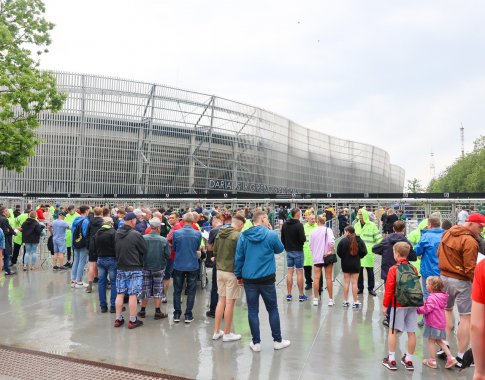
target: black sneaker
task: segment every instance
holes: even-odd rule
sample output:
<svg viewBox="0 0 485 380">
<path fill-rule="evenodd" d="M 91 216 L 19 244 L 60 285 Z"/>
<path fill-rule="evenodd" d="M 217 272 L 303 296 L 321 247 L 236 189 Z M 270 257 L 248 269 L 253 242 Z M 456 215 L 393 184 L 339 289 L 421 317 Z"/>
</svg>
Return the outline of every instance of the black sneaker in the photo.
<svg viewBox="0 0 485 380">
<path fill-rule="evenodd" d="M 407 361 L 405 360 L 406 356 L 405 354 L 401 359 L 401 364 L 407 369 L 405 370 L 413 371 L 414 369 L 414 367 L 412 361 Z"/>
<path fill-rule="evenodd" d="M 309 290 L 312 289 L 312 285 L 306 285 L 305 288 L 305 290 Z"/>
<path fill-rule="evenodd" d="M 206 316 L 210 318 L 215 318 L 215 313 L 210 311 L 210 310 L 206 312 Z"/>
<path fill-rule="evenodd" d="M 357 293 L 358 294 L 363 294 L 363 290 L 359 289 Z"/>
<path fill-rule="evenodd" d="M 115 320 L 114 325 L 115 328 L 121 327 L 124 323 L 124 319 L 122 316 L 121 320 L 117 319 Z"/>
<path fill-rule="evenodd" d="M 128 329 L 133 329 L 143 325 L 143 322 L 137 318 L 134 322 L 130 321 L 129 321 L 128 325 Z"/>
<path fill-rule="evenodd" d="M 145 318 L 146 316 L 146 312 L 145 310 L 141 310 L 138 312 L 138 316 L 142 318 Z"/>
<path fill-rule="evenodd" d="M 389 357 L 387 357 L 383 359 L 382 364 L 384 366 L 390 370 L 394 371 L 398 370 L 397 369 L 396 361 L 391 361 L 390 362 Z"/>
<path fill-rule="evenodd" d="M 99 278 L 98 277 L 94 277 L 93 283 L 98 283 L 99 282 Z"/>
<path fill-rule="evenodd" d="M 103 306 L 100 308 L 102 314 L 103 313 L 107 313 L 108 309 L 108 308 L 107 306 Z"/>
<path fill-rule="evenodd" d="M 161 312 L 155 312 L 154 319 L 157 320 L 165 318 L 169 317 L 168 316 L 168 314 Z"/>
<path fill-rule="evenodd" d="M 59 267 L 57 266 L 53 266 L 53 270 L 55 271 L 59 269 Z"/>
<path fill-rule="evenodd" d="M 174 323 L 179 323 L 181 318 L 181 315 L 177 314 L 174 314 L 173 319 Z"/>
<path fill-rule="evenodd" d="M 188 324 L 194 321 L 194 319 L 192 315 L 188 315 L 188 317 L 186 314 L 185 319 L 185 323 Z"/>
<path fill-rule="evenodd" d="M 445 360 L 447 360 L 447 356 L 444 350 L 440 349 L 436 352 L 436 356 L 440 359 Z M 447 345 L 447 346 L 449 350 L 449 345 Z"/>
<path fill-rule="evenodd" d="M 385 327 L 389 327 L 389 320 L 385 319 L 382 321 L 382 323 Z"/>
<path fill-rule="evenodd" d="M 375 297 L 376 296 L 377 296 L 376 292 L 373 290 L 369 290 L 369 294 Z"/>
<path fill-rule="evenodd" d="M 463 359 L 457 356 L 456 357 L 457 364 L 456 362 L 455 367 L 460 368 L 460 370 L 463 366 Z"/>
</svg>

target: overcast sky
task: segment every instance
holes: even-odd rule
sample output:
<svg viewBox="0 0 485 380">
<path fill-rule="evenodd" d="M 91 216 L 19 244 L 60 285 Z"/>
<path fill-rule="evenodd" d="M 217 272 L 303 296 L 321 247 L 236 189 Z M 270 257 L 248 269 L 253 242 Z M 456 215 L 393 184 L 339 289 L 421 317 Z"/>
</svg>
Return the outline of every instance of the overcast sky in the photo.
<svg viewBox="0 0 485 380">
<path fill-rule="evenodd" d="M 434 152 L 437 175 L 453 162 L 461 153 L 460 124 L 465 126 L 465 151 L 471 151 L 474 138 L 485 134 L 483 119 L 485 108 L 485 1 L 421 1 L 372 1 L 282 0 L 276 1 L 164 0 L 85 0 L 81 1 L 45 0 L 48 19 L 56 24 L 49 54 L 42 58 L 42 67 L 47 69 L 114 76 L 157 83 L 219 96 L 257 106 L 282 115 L 301 125 L 332 135 L 373 144 L 388 150 L 392 162 L 403 167 L 407 178 L 417 177 L 426 185 L 430 178 L 430 152 Z"/>
</svg>

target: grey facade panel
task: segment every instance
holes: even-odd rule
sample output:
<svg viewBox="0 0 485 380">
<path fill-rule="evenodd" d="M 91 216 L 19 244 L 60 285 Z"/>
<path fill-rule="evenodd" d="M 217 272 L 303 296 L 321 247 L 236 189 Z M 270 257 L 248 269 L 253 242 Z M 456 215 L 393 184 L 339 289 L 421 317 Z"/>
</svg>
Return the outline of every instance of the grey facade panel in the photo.
<svg viewBox="0 0 485 380">
<path fill-rule="evenodd" d="M 262 109 L 217 97 L 158 85 L 105 77 L 55 72 L 59 89 L 69 95 L 62 112 L 55 114 L 45 113 L 40 117 L 41 125 L 36 133 L 45 142 L 37 148 L 37 154 L 22 174 L 0 170 L 0 181 L 4 192 L 111 194 L 196 193 L 201 195 L 214 190 L 271 193 L 303 192 L 307 193 L 372 192 L 401 192 L 404 184 L 404 169 L 390 163 L 389 153 L 377 147 L 338 138 L 303 127 L 283 117 Z"/>
</svg>

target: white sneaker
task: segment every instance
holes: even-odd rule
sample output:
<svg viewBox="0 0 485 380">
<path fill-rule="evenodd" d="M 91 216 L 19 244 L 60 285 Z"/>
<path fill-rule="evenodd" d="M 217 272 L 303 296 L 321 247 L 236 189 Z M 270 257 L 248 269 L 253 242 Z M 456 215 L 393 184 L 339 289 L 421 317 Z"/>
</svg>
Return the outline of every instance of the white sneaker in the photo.
<svg viewBox="0 0 485 380">
<path fill-rule="evenodd" d="M 225 331 L 221 330 L 217 333 L 214 333 L 212 338 L 213 340 L 217 340 L 221 338 L 224 334 L 224 332 Z"/>
<path fill-rule="evenodd" d="M 250 345 L 250 347 L 252 351 L 256 352 L 260 352 L 261 351 L 261 347 L 260 343 L 254 344 L 251 340 Z"/>
<path fill-rule="evenodd" d="M 241 339 L 241 335 L 237 334 L 235 334 L 231 332 L 231 333 L 223 335 L 223 342 L 227 342 L 236 341 Z"/>
<path fill-rule="evenodd" d="M 76 284 L 76 282 L 75 281 L 71 281 L 70 287 L 73 288 L 75 288 Z"/>
<path fill-rule="evenodd" d="M 328 304 L 329 307 L 333 307 L 335 303 L 334 303 L 333 299 L 329 299 Z"/>
<path fill-rule="evenodd" d="M 319 305 L 319 301 L 318 298 L 313 298 L 313 304 L 312 302 L 313 306 L 317 306 Z"/>
<path fill-rule="evenodd" d="M 274 348 L 275 350 L 279 350 L 287 347 L 290 346 L 291 342 L 288 340 L 284 340 L 284 339 L 280 342 L 274 342 Z"/>
<path fill-rule="evenodd" d="M 79 289 L 80 288 L 87 288 L 88 286 L 88 284 L 87 283 L 79 282 L 77 284 L 76 282 L 75 288 Z"/>
</svg>

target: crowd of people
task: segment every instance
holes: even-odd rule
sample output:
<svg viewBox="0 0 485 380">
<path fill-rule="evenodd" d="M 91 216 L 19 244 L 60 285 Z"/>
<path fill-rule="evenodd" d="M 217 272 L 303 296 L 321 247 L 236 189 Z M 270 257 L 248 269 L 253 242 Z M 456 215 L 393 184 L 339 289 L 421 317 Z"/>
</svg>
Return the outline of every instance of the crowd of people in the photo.
<svg viewBox="0 0 485 380">
<path fill-rule="evenodd" d="M 304 290 L 312 290 L 312 305 L 319 307 L 324 289 L 328 296 L 327 307 L 334 307 L 333 282 L 333 266 L 339 262 L 343 273 L 343 308 L 362 308 L 358 295 L 364 292 L 366 278 L 369 297 L 376 297 L 374 273 L 376 254 L 381 256 L 380 276 L 385 286 L 383 301 L 383 323 L 388 329 L 388 354 L 381 364 L 392 371 L 397 369 L 396 342 L 398 333 L 408 333 L 408 347 L 400 361 L 407 370 L 413 370 L 417 328 L 421 327 L 428 342 L 428 356 L 422 364 L 437 369 L 437 358 L 444 358 L 446 368 L 467 366 L 470 343 L 474 354 L 476 379 L 485 379 L 485 270 L 483 229 L 485 216 L 478 212 L 464 214 L 461 209 L 454 227 L 435 213 L 422 221 L 419 228 L 406 236 L 405 213 L 390 206 L 381 216 L 381 229 L 376 222 L 378 217 L 363 207 L 353 210 L 326 208 L 320 210 L 292 208 L 232 210 L 228 207 L 205 209 L 198 205 L 192 209 L 174 210 L 126 207 L 67 207 L 42 205 L 35 209 L 29 204 L 23 212 L 0 206 L 0 245 L 5 275 L 10 276 L 24 246 L 23 271 L 36 270 L 39 266 L 38 244 L 48 233 L 53 271 L 70 270 L 70 287 L 92 293 L 97 282 L 100 312 L 115 314 L 114 327 L 118 328 L 125 324 L 123 314 L 128 306 L 128 329 L 141 327 L 148 314 L 149 302 L 153 298 L 154 320 L 168 318 L 168 310 L 162 311 L 162 304 L 166 304 L 172 279 L 173 322 L 190 324 L 194 319 L 193 310 L 202 259 L 213 268 L 210 307 L 206 315 L 215 319 L 213 339 L 229 342 L 242 338 L 231 329 L 234 308 L 244 289 L 248 307 L 248 322 L 252 337 L 250 348 L 256 352 L 260 351 L 259 305 L 261 297 L 267 310 L 275 350 L 289 347 L 290 341 L 282 338 L 275 283 L 276 277 L 275 254 L 286 252 L 287 274 L 286 302 L 293 302 L 294 274 L 299 302 L 308 301 Z M 459 320 L 456 334 L 458 351 L 456 356 L 452 355 L 449 344 L 454 326 L 453 310 L 456 304 Z M 186 294 L 185 311 L 182 307 L 182 294 Z M 274 226 L 281 226 L 280 236 L 273 230 Z"/>
</svg>

